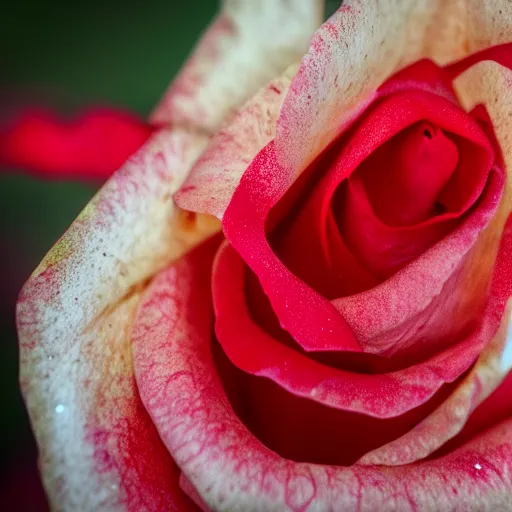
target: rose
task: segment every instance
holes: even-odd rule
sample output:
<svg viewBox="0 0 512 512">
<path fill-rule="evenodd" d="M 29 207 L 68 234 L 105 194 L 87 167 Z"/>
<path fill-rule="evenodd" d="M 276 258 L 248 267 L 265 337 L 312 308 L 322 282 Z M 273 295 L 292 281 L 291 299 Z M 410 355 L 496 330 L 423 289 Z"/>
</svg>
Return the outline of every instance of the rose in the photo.
<svg viewBox="0 0 512 512">
<path fill-rule="evenodd" d="M 39 441 L 46 487 L 55 506 L 67 509 L 186 509 L 194 503 L 207 510 L 504 510 L 510 505 L 512 445 L 510 393 L 511 343 L 507 340 L 511 281 L 508 170 L 510 166 L 511 90 L 511 8 L 508 3 L 452 2 L 347 2 L 314 36 L 300 67 L 289 69 L 229 115 L 258 86 L 290 61 L 288 55 L 278 62 L 277 48 L 299 48 L 296 33 L 284 29 L 312 19 L 313 3 L 295 2 L 296 13 L 282 17 L 286 3 L 269 2 L 265 11 L 242 2 L 229 4 L 154 115 L 154 120 L 170 122 L 103 189 L 32 276 L 21 294 L 18 315 L 22 352 L 22 384 Z M 228 93 L 234 63 L 252 66 Z M 256 61 L 273 66 L 257 73 Z"/>
</svg>

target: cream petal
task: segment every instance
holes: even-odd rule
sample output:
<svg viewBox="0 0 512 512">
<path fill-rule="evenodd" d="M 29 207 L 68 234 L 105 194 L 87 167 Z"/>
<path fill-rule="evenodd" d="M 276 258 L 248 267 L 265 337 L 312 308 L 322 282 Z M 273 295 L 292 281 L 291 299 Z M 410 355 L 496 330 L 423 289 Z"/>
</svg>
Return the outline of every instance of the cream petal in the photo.
<svg viewBox="0 0 512 512">
<path fill-rule="evenodd" d="M 289 168 L 294 178 L 335 138 L 372 98 L 377 88 L 396 71 L 421 58 L 431 58 L 443 63 L 460 58 L 493 44 L 512 41 L 512 5 L 505 0 L 491 3 L 477 0 L 447 2 L 442 0 L 362 2 L 358 0 L 349 0 L 314 34 L 311 45 L 293 82 L 283 106 L 277 129 L 276 147 L 284 166 Z"/>
<path fill-rule="evenodd" d="M 235 109 L 272 76 L 283 69 L 305 50 L 309 36 L 320 22 L 322 2 L 316 0 L 291 2 L 268 0 L 261 10 L 261 1 L 226 1 L 223 11 L 153 115 L 154 123 L 172 124 L 171 129 L 162 129 L 110 180 L 48 255 L 22 290 L 17 315 L 21 349 L 21 382 L 40 448 L 45 485 L 52 503 L 56 508 L 74 510 L 123 509 L 130 505 L 137 510 L 180 507 L 181 499 L 174 463 L 159 443 L 155 430 L 141 405 L 133 377 L 129 331 L 141 290 L 152 275 L 220 227 L 213 219 L 183 212 L 173 204 L 172 196 L 186 177 L 193 163 L 206 147 L 210 133 Z M 274 37 L 268 37 L 268 30 L 275 26 Z"/>
<path fill-rule="evenodd" d="M 362 2 L 358 0 L 347 0 L 340 8 L 313 36 L 310 47 L 290 85 L 277 122 L 275 141 L 278 158 L 287 171 L 286 181 L 288 187 L 325 147 L 348 127 L 350 123 L 372 100 L 378 87 L 395 72 L 417 60 L 427 57 L 443 63 L 463 57 L 488 45 L 512 40 L 512 6 L 505 0 L 486 5 L 478 0 L 449 2 L 437 0 Z M 243 134 L 249 123 L 253 132 L 268 133 L 269 119 L 260 116 L 248 121 L 248 113 L 237 116 L 228 131 L 234 135 L 234 139 L 209 173 L 206 165 L 200 165 L 191 173 L 190 182 L 195 188 L 179 193 L 177 200 L 185 208 L 200 212 L 205 212 L 221 217 L 239 181 L 241 172 L 246 169 L 248 156 L 253 156 L 262 149 L 270 137 L 248 141 Z M 250 151 L 237 152 L 237 147 L 248 143 L 252 146 Z M 197 88 L 203 85 L 201 79 L 190 82 Z M 220 206 L 216 207 L 212 198 L 220 196 Z M 179 110 L 178 101 L 180 97 L 176 92 L 176 100 L 172 106 Z M 224 172 L 219 182 L 219 168 L 222 164 Z M 189 114 L 188 120 L 201 113 Z M 223 144 L 222 137 L 217 144 Z"/>
<path fill-rule="evenodd" d="M 164 96 L 151 118 L 154 123 L 170 122 L 198 126 L 214 134 L 230 114 L 266 83 L 280 74 L 291 64 L 299 60 L 307 49 L 310 37 L 320 25 L 323 15 L 323 0 L 224 0 L 223 10 L 208 31 L 179 77 Z"/>
<path fill-rule="evenodd" d="M 134 504 L 161 499 L 167 504 L 180 501 L 172 482 L 173 463 L 159 443 L 158 437 L 142 406 L 134 383 L 129 332 L 143 283 L 170 260 L 178 257 L 218 227 L 217 222 L 205 217 L 184 215 L 172 202 L 172 194 L 180 184 L 190 166 L 207 142 L 204 137 L 185 131 L 161 130 L 107 183 L 38 267 L 21 292 L 17 311 L 21 364 L 20 381 L 41 452 L 41 466 L 44 482 L 51 502 L 56 509 L 77 510 L 123 510 L 122 500 L 134 499 Z M 160 476 L 148 487 L 144 482 L 155 470 Z M 143 456 L 131 458 L 140 449 Z M 130 495 L 130 488 L 138 488 L 137 493 Z"/>
<path fill-rule="evenodd" d="M 259 151 L 275 137 L 276 122 L 285 96 L 296 68 L 293 64 L 283 75 L 271 81 L 238 110 L 233 119 L 213 137 L 207 149 L 193 167 L 185 183 L 175 196 L 175 200 L 181 208 L 196 212 L 207 213 L 221 219 L 244 172 Z"/>
</svg>

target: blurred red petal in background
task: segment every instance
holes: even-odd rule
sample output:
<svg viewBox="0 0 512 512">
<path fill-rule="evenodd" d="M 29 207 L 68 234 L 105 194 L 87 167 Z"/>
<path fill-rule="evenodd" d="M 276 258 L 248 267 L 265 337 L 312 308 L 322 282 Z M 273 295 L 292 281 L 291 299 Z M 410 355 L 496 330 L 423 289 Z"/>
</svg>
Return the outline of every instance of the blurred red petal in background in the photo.
<svg viewBox="0 0 512 512">
<path fill-rule="evenodd" d="M 104 181 L 115 171 L 145 142 L 153 130 L 151 126 L 135 115 L 127 111 L 103 107 L 91 107 L 72 119 L 65 119 L 47 108 L 37 107 L 26 107 L 10 118 L 0 131 L 0 165 L 4 167 L 25 169 L 42 178 L 49 179 L 66 179 L 96 181 Z"/>
</svg>

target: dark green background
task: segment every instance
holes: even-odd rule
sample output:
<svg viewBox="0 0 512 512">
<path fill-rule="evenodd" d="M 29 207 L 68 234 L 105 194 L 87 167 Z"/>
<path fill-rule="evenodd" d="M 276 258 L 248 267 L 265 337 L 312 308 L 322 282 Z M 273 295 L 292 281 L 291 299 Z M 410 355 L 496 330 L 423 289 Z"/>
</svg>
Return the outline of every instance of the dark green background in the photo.
<svg viewBox="0 0 512 512">
<path fill-rule="evenodd" d="M 3 7 L 0 39 L 1 107 L 5 113 L 13 102 L 43 100 L 66 112 L 85 105 L 100 104 L 124 107 L 146 116 L 178 70 L 200 34 L 217 11 L 217 0 L 198 0 L 192 1 L 158 0 L 134 3 L 90 0 L 86 2 L 58 1 L 40 2 L 20 0 Z M 0 173 L 0 267 L 2 271 L 2 290 L 0 301 L 1 354 L 0 391 L 2 411 L 0 434 L 1 487 L 11 486 L 11 493 L 18 492 L 11 481 L 33 468 L 35 463 L 35 448 L 18 388 L 18 362 L 14 315 L 14 305 L 18 291 L 25 279 L 94 193 L 93 187 L 74 183 L 45 182 L 32 178 L 27 174 L 3 169 Z M 329 1 L 328 10 L 332 12 L 339 2 Z M 20 501 L 17 510 L 29 509 Z M 19 490 L 20 500 L 27 491 Z"/>
</svg>

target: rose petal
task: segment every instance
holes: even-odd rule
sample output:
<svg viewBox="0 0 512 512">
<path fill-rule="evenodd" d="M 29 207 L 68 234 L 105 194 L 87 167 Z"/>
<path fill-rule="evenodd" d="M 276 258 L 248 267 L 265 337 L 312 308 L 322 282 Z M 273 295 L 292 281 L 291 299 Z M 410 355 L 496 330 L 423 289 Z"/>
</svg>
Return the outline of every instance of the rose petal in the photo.
<svg viewBox="0 0 512 512">
<path fill-rule="evenodd" d="M 230 203 L 223 219 L 223 229 L 227 238 L 258 277 L 264 291 L 271 301 L 273 309 L 282 325 L 306 351 L 333 350 L 362 351 L 356 339 L 344 320 L 327 300 L 312 289 L 296 276 L 280 261 L 272 250 L 266 237 L 266 220 L 275 199 L 280 193 L 281 180 L 278 178 L 283 170 L 276 158 L 274 142 L 270 142 L 252 162 L 243 177 Z"/>
<path fill-rule="evenodd" d="M 477 199 L 484 187 L 493 158 L 493 151 L 478 123 L 460 109 L 443 98 L 423 91 L 409 90 L 385 98 L 369 108 L 353 127 L 352 132 L 338 142 L 308 168 L 301 178 L 278 203 L 278 208 L 299 185 L 310 193 L 296 209 L 288 208 L 282 222 L 286 227 L 270 237 L 276 253 L 289 269 L 321 293 L 327 289 L 329 298 L 347 295 L 347 291 L 355 287 L 351 283 L 355 265 L 346 258 L 338 258 L 330 253 L 327 216 L 332 209 L 342 226 L 346 245 L 362 267 L 383 278 L 423 252 L 446 233 L 453 224 L 446 226 L 444 222 L 460 215 Z M 468 154 L 476 168 L 465 177 L 470 186 L 458 187 L 458 196 L 462 199 L 455 210 L 416 226 L 390 227 L 380 221 L 367 201 L 367 212 L 363 210 L 364 203 L 354 201 L 359 197 L 352 192 L 338 200 L 333 199 L 343 180 L 350 177 L 349 187 L 354 188 L 357 184 L 351 174 L 363 166 L 368 171 L 380 172 L 379 163 L 383 155 L 378 152 L 394 141 L 393 137 L 421 119 L 428 119 L 441 128 L 465 138 Z M 319 251 L 316 246 L 322 247 L 330 264 L 322 266 L 321 259 L 314 259 Z M 265 190 L 260 191 L 259 202 L 271 201 Z M 348 286 L 334 275 L 338 272 L 348 276 Z M 304 185 L 303 178 L 309 172 L 311 184 Z M 335 267 L 331 262 L 342 259 L 343 267 Z M 335 284 L 339 284 L 338 290 L 333 289 Z M 466 165 L 461 171 L 469 171 Z M 367 181 L 372 181 L 369 173 Z"/>
<path fill-rule="evenodd" d="M 327 145 L 346 129 L 352 120 L 358 116 L 375 97 L 377 90 L 380 96 L 406 89 L 418 88 L 439 94 L 451 101 L 455 101 L 449 74 L 433 63 L 425 60 L 417 62 L 382 87 L 383 82 L 400 69 L 417 60 L 429 57 L 445 62 L 462 57 L 485 46 L 476 27 L 484 30 L 494 25 L 500 30 L 497 34 L 489 30 L 491 45 L 506 41 L 510 30 L 506 23 L 507 17 L 512 17 L 512 7 L 503 4 L 503 19 L 497 20 L 478 4 L 470 4 L 471 18 L 468 27 L 458 26 L 458 35 L 469 33 L 465 50 L 454 44 L 450 37 L 437 35 L 436 43 L 432 47 L 430 35 L 424 42 L 425 33 L 433 31 L 446 23 L 454 23 L 457 19 L 448 2 L 402 2 L 397 6 L 391 0 L 366 4 L 348 0 L 314 35 L 309 51 L 303 61 L 283 104 L 277 127 L 276 141 L 277 155 L 283 165 L 281 180 L 283 192 Z M 239 116 L 229 131 L 236 137 L 238 130 L 243 135 L 227 147 L 221 162 L 215 163 L 210 174 L 206 165 L 197 166 L 199 177 L 195 179 L 193 170 L 189 181 L 196 189 L 187 189 L 177 196 L 178 204 L 185 209 L 215 215 L 221 218 L 247 164 L 248 156 L 252 157 L 265 145 L 251 147 L 250 151 L 237 155 L 239 140 L 244 141 L 245 116 Z M 221 198 L 219 207 L 213 202 L 210 188 L 215 182 L 215 194 Z M 222 181 L 218 181 L 221 166 L 224 171 Z M 429 23 L 430 17 L 434 17 L 436 22 Z M 457 3 L 456 11 L 462 9 Z"/>
<path fill-rule="evenodd" d="M 425 356 L 425 351 L 432 353 L 444 346 L 447 341 L 452 341 L 471 318 L 479 317 L 479 309 L 486 296 L 486 291 L 494 262 L 494 257 L 500 238 L 501 231 L 495 224 L 503 186 L 503 175 L 493 172 L 490 177 L 489 184 L 475 210 L 461 226 L 395 275 L 372 289 L 355 295 L 334 299 L 332 303 L 356 334 L 358 339 L 366 352 L 418 359 Z"/>
<path fill-rule="evenodd" d="M 281 343 L 262 330 L 251 318 L 247 309 L 245 293 L 245 267 L 243 261 L 228 244 L 224 244 L 219 251 L 213 273 L 213 295 L 216 317 L 215 330 L 219 341 L 231 362 L 243 371 L 257 376 L 269 378 L 292 394 L 335 408 L 381 418 L 389 418 L 401 415 L 425 403 L 446 383 L 452 382 L 468 369 L 497 328 L 494 316 L 482 329 L 476 329 L 461 339 L 457 345 L 450 347 L 424 362 L 398 371 L 372 375 L 340 370 L 313 360 L 309 356 Z"/>
<path fill-rule="evenodd" d="M 417 89 L 425 91 L 431 92 L 448 100 L 457 105 L 458 103 L 451 81 L 451 76 L 445 69 L 428 59 L 422 59 L 397 72 L 382 84 L 378 89 L 379 96 L 392 94 L 397 92 Z"/>
<path fill-rule="evenodd" d="M 159 444 L 152 425 L 141 406 L 133 377 L 129 332 L 141 288 L 148 277 L 216 229 L 218 225 L 202 217 L 191 218 L 183 215 L 173 204 L 171 197 L 192 163 L 205 146 L 206 138 L 181 130 L 162 130 L 154 135 L 146 145 L 110 180 L 48 255 L 25 286 L 20 296 L 17 314 L 21 348 L 21 383 L 36 434 L 41 447 L 41 463 L 46 488 L 54 505 L 64 509 L 77 510 L 133 508 L 155 510 L 164 503 L 166 508 L 177 506 L 182 500 L 172 460 Z"/>
<path fill-rule="evenodd" d="M 464 2 L 446 2 L 442 0 L 430 3 L 435 5 L 436 11 L 433 15 L 425 39 L 424 52 L 429 56 L 441 64 L 446 64 L 454 60 L 463 58 L 493 46 L 512 41 L 512 7 L 508 0 L 497 0 L 490 3 L 483 3 L 479 0 L 464 0 Z"/>
<path fill-rule="evenodd" d="M 326 390 L 334 395 L 338 393 L 337 384 L 346 385 L 347 391 L 356 400 L 365 401 L 364 387 L 359 389 L 360 394 L 352 393 L 354 387 L 350 383 L 350 374 L 346 374 L 344 378 L 326 376 L 328 382 L 322 382 L 313 390 L 319 392 L 319 401 L 298 395 L 281 386 L 270 379 L 250 374 L 236 368 L 230 361 L 218 343 L 213 343 L 214 358 L 223 386 L 236 415 L 244 424 L 264 445 L 283 457 L 294 461 L 347 466 L 354 464 L 362 455 L 403 435 L 440 405 L 455 387 L 454 383 L 444 385 L 431 399 L 397 416 L 382 418 L 336 408 L 322 403 L 322 392 Z M 419 397 L 423 391 L 420 384 L 415 391 L 406 376 L 403 383 L 405 402 L 412 406 L 415 399 L 410 400 L 412 394 Z M 289 366 L 285 366 L 281 372 L 296 375 L 296 379 L 288 379 L 292 383 L 300 379 L 294 359 Z M 388 384 L 396 377 L 392 374 L 383 387 L 381 398 L 395 386 Z M 374 400 L 374 382 L 370 379 L 368 386 L 371 390 L 368 399 Z M 391 410 L 393 401 L 390 396 L 387 406 Z M 424 374 L 429 382 L 428 371 L 426 367 Z M 400 388 L 399 376 L 394 384 Z M 302 365 L 303 371 L 308 371 L 308 365 Z M 304 388 L 297 387 L 302 390 L 310 384 L 309 379 Z M 392 395 L 400 396 L 400 390 Z M 360 385 L 365 383 L 356 378 Z"/>
<path fill-rule="evenodd" d="M 374 91 L 397 66 L 390 61 L 387 69 L 380 73 L 376 73 L 372 66 L 367 67 L 366 57 L 362 66 L 365 44 L 370 55 L 378 44 L 377 38 L 368 38 L 372 24 L 382 30 L 382 36 L 396 23 L 396 28 L 404 26 L 401 16 L 411 8 L 408 2 L 405 8 L 402 4 L 399 9 L 384 2 L 363 7 L 358 6 L 356 15 L 352 14 L 353 9 L 349 2 L 315 33 L 311 47 L 301 66 L 301 75 L 294 78 L 294 89 L 287 94 L 283 111 L 279 121 L 278 138 L 283 139 L 279 144 L 280 151 L 287 157 L 297 155 L 297 165 L 287 165 L 284 183 L 290 185 L 290 174 L 298 175 L 326 144 L 322 148 L 316 147 L 299 132 L 305 131 L 333 133 L 329 140 L 333 140 L 339 132 L 327 123 L 324 118 L 329 109 L 340 107 L 336 112 L 349 112 L 348 106 L 352 101 L 350 96 L 346 102 L 344 91 L 334 86 L 334 76 L 325 88 L 318 84 L 326 74 L 330 75 L 347 65 L 348 69 L 353 62 L 355 82 L 368 85 L 361 94 L 355 94 L 353 100 L 359 112 L 364 105 L 363 99 L 367 98 L 369 91 Z M 221 198 L 231 198 L 239 179 L 227 180 Z M 199 199 L 197 204 L 190 199 L 182 204 L 183 207 L 197 207 L 199 211 L 210 211 Z M 319 111 L 316 107 L 317 99 L 322 100 L 326 95 L 328 104 Z M 227 163 L 226 169 L 234 168 L 236 173 L 243 164 L 243 162 Z M 376 55 L 372 61 L 388 66 L 388 60 Z M 206 189 L 194 192 L 196 197 L 210 195 Z M 300 156 L 305 151 L 311 149 L 308 161 Z M 336 51 L 339 45 L 341 55 L 334 59 L 331 53 Z M 313 101 L 308 88 L 312 90 L 319 86 Z M 352 16 L 355 20 L 346 25 L 345 21 L 347 16 Z M 324 38 L 331 39 L 331 44 L 323 47 Z M 394 48 L 396 41 L 390 37 L 389 46 Z M 394 61 L 398 60 L 400 52 L 397 47 Z M 342 40 L 333 41 L 340 32 Z M 344 47 L 353 49 L 348 56 Z M 301 142 L 293 140 L 296 134 Z M 230 159 L 236 158 L 236 154 L 232 153 Z M 342 27 L 349 28 L 345 34 Z M 315 122 L 318 115 L 320 122 Z M 307 125 L 299 128 L 298 124 Z M 290 150 L 285 149 L 289 143 Z"/>
<path fill-rule="evenodd" d="M 285 172 L 277 160 L 274 143 L 270 143 L 253 161 L 244 175 L 223 217 L 223 228 L 226 236 L 257 276 L 281 324 L 305 350 L 314 351 L 350 350 L 360 351 L 358 343 L 354 338 L 353 331 L 347 328 L 346 322 L 351 320 L 346 316 L 338 314 L 329 307 L 329 302 L 290 271 L 272 250 L 267 239 L 267 216 L 282 192 L 282 177 Z M 502 186 L 502 177 L 497 172 L 481 206 L 482 212 L 476 221 L 478 229 L 470 231 L 475 235 L 485 226 L 496 209 Z M 362 336 L 367 351 L 378 353 L 384 350 L 399 350 L 405 344 L 396 344 L 394 339 L 384 347 L 378 341 L 367 343 L 369 338 Z M 484 286 L 488 275 L 484 273 L 492 267 L 492 251 L 488 251 L 488 258 L 491 265 L 482 265 L 478 273 Z M 352 314 L 353 321 L 363 329 L 374 328 L 375 320 L 360 322 L 360 317 Z M 464 232 L 458 245 L 460 257 L 472 246 L 465 243 Z M 363 307 L 373 318 L 379 309 L 371 308 Z M 350 298 L 340 303 L 354 303 L 357 299 Z M 468 296 L 469 305 L 477 294 L 472 294 Z M 452 274 L 453 265 L 447 273 L 445 280 Z M 340 304 L 333 302 L 334 307 L 339 308 Z M 465 318 L 462 307 L 459 313 Z M 402 317 L 401 312 L 399 317 L 409 319 L 409 315 Z M 386 322 L 390 317 L 382 315 Z M 401 329 L 398 338 L 404 333 Z M 429 293 L 429 302 L 433 295 Z M 359 340 L 362 334 L 357 332 Z"/>
<path fill-rule="evenodd" d="M 512 70 L 512 42 L 490 47 L 474 53 L 456 62 L 450 64 L 445 67 L 444 71 L 448 77 L 452 80 L 456 78 L 465 71 L 475 65 L 483 61 L 493 61 Z"/>
<path fill-rule="evenodd" d="M 491 6 L 475 0 L 453 3 L 444 1 L 364 2 L 347 0 L 340 8 L 313 36 L 310 47 L 293 82 L 283 106 L 277 129 L 276 152 L 286 171 L 293 178 L 310 164 L 317 155 L 346 128 L 347 124 L 370 102 L 379 86 L 396 71 L 422 58 L 431 58 L 442 64 L 460 58 L 484 48 L 512 40 L 512 6 L 505 0 L 499 0 Z"/>
<path fill-rule="evenodd" d="M 488 227 L 482 233 L 478 234 L 488 221 L 490 210 L 475 225 L 475 230 L 458 229 L 405 269 L 381 285 L 361 294 L 336 300 L 334 302 L 358 336 L 363 346 L 371 339 L 370 346 L 395 351 L 394 347 L 406 349 L 404 355 L 407 359 L 423 357 L 417 342 L 423 343 L 425 349 L 436 350 L 438 346 L 443 347 L 446 336 L 446 327 L 457 327 L 460 318 L 464 323 L 471 316 L 479 316 L 478 297 L 486 297 L 482 292 L 488 280 L 488 274 L 494 263 L 493 248 L 497 248 L 505 220 L 510 210 L 509 191 L 505 190 L 498 210 Z M 480 121 L 489 138 L 500 153 L 489 117 L 481 105 L 470 113 Z M 505 88 L 499 97 L 506 112 L 509 93 Z M 407 355 L 408 340 L 415 340 L 416 347 Z M 504 166 L 503 160 L 498 153 L 496 163 L 499 168 Z M 458 254 L 463 257 L 457 271 L 455 271 Z M 386 315 L 374 315 L 374 311 L 386 311 Z M 500 104 L 492 108 L 500 113 Z M 468 256 L 464 255 L 471 246 Z M 477 234 L 476 245 L 472 247 Z M 436 268 L 435 274 L 429 269 Z M 450 323 L 446 323 L 446 318 L 450 318 Z M 470 238 L 465 238 L 471 232 Z"/>
<path fill-rule="evenodd" d="M 146 292 L 134 329 L 135 361 L 137 380 L 143 401 L 158 429 L 160 435 L 193 489 L 211 510 L 302 510 L 311 509 L 341 511 L 352 510 L 452 510 L 456 509 L 493 510 L 506 509 L 512 489 L 511 469 L 512 447 L 510 439 L 511 420 L 504 422 L 458 450 L 435 460 L 394 468 L 355 466 L 348 468 L 293 462 L 280 457 L 267 448 L 244 427 L 233 412 L 217 375 L 212 356 L 209 304 L 209 268 L 203 251 L 197 250 L 159 275 Z"/>
<path fill-rule="evenodd" d="M 510 305 L 507 309 L 502 327 L 489 346 L 480 355 L 474 367 L 445 402 L 424 420 L 406 434 L 390 443 L 367 454 L 361 458 L 360 463 L 371 465 L 390 465 L 394 466 L 408 464 L 427 457 L 462 430 L 473 410 L 486 399 L 505 377 L 510 368 L 503 368 L 501 362 L 505 351 L 510 349 L 507 344 L 507 336 L 510 317 Z"/>
<path fill-rule="evenodd" d="M 511 70 L 495 62 L 485 61 L 476 64 L 455 79 L 454 86 L 460 101 L 466 110 L 471 110 L 480 104 L 484 105 L 490 118 L 495 135 L 499 144 L 506 169 L 512 169 L 512 140 L 510 136 L 512 129 L 512 116 L 509 115 L 512 110 L 512 70 Z M 509 190 L 506 195 L 507 205 L 504 210 L 511 209 L 512 194 Z M 505 212 L 505 218 L 509 214 Z M 510 176 L 507 181 L 510 183 Z"/>
<path fill-rule="evenodd" d="M 139 291 L 156 271 L 218 228 L 218 224 L 203 216 L 184 214 L 173 205 L 172 195 L 182 183 L 193 162 L 206 146 L 207 133 L 263 83 L 275 64 L 285 66 L 286 54 L 294 60 L 298 33 L 305 46 L 304 27 L 299 22 L 291 33 L 280 30 L 278 37 L 267 39 L 287 48 L 275 60 L 265 53 L 263 64 L 274 63 L 261 72 L 256 69 L 256 62 L 246 59 L 267 27 L 258 24 L 247 27 L 254 12 L 258 19 L 260 2 L 230 2 L 196 55 L 155 113 L 154 120 L 159 123 L 175 122 L 175 128 L 157 133 L 132 161 L 116 174 L 47 257 L 23 290 L 18 312 L 24 392 L 39 442 L 44 450 L 43 469 L 47 489 L 53 502 L 66 509 L 97 509 L 102 502 L 111 510 L 126 506 L 127 490 L 121 487 L 126 475 L 135 510 L 141 510 L 141 499 L 149 509 L 160 507 L 169 508 L 181 496 L 172 473 L 172 461 L 167 456 L 165 465 L 153 458 L 153 439 L 145 433 L 144 420 L 138 412 L 127 416 L 125 408 L 113 403 L 106 390 L 122 397 L 130 411 L 138 411 L 138 394 L 133 381 L 128 339 L 122 335 L 129 329 Z M 135 460 L 139 465 L 148 476 L 155 471 L 160 475 L 153 484 L 141 481 L 132 460 L 118 450 L 119 435 L 130 431 L 147 440 Z M 307 5 L 300 1 L 295 6 L 304 24 L 314 26 L 320 13 L 320 2 L 313 1 Z M 272 9 L 273 1 L 268 3 L 262 22 L 271 26 L 273 17 L 280 19 L 288 11 Z M 108 347 L 112 344 L 110 323 L 119 334 L 117 358 L 111 363 Z M 113 462 L 100 472 L 102 457 L 94 453 L 108 453 Z M 236 93 L 224 95 L 223 83 L 236 83 Z M 219 60 L 217 50 L 223 52 L 231 39 L 228 59 Z M 175 101 L 183 105 L 181 118 L 173 116 Z M 248 80 L 244 90 L 238 72 L 243 71 Z M 59 401 L 65 391 L 72 394 L 67 403 Z M 58 405 L 65 406 L 66 416 L 55 410 Z M 223 102 L 213 101 L 216 93 L 223 94 Z M 234 28 L 241 37 L 225 35 Z M 200 78 L 198 86 L 189 87 L 195 78 Z M 160 483 L 163 495 L 156 492 Z"/>
<path fill-rule="evenodd" d="M 280 109 L 295 69 L 293 65 L 280 77 L 271 81 L 238 110 L 233 119 L 213 137 L 207 149 L 193 167 L 185 183 L 175 196 L 175 200 L 180 207 L 190 211 L 207 213 L 221 219 L 231 199 L 232 192 L 236 187 L 243 173 L 259 151 L 274 138 L 276 123 Z"/>
<path fill-rule="evenodd" d="M 60 179 L 105 180 L 145 143 L 154 129 L 132 114 L 119 110 L 103 108 L 90 108 L 72 121 L 61 119 L 53 112 L 42 108 L 29 108 L 17 113 L 0 132 L 0 161 L 1 165 L 27 169 L 44 178 Z"/>
<path fill-rule="evenodd" d="M 212 52 L 206 41 L 204 48 L 198 48 L 197 63 L 191 61 L 189 75 L 184 75 L 185 86 L 177 84 L 177 91 L 171 90 L 163 103 L 169 102 L 169 108 L 177 109 L 179 120 L 183 104 L 187 109 L 189 104 L 183 102 L 187 88 L 216 91 L 220 101 L 238 94 L 242 91 L 257 93 L 235 114 L 226 127 L 214 136 L 208 149 L 192 170 L 188 179 L 176 196 L 177 204 L 183 209 L 211 214 L 221 218 L 244 171 L 259 151 L 274 138 L 277 119 L 291 80 L 297 69 L 294 63 L 300 60 L 306 50 L 310 37 L 320 24 L 322 13 L 322 2 L 317 0 L 286 2 L 282 0 L 267 0 L 262 7 L 258 2 L 257 12 L 250 12 L 250 4 L 240 3 L 239 8 L 232 11 L 233 21 L 225 20 L 218 23 L 236 26 L 238 18 L 251 17 L 251 21 L 246 27 L 246 31 L 257 33 L 257 43 L 254 48 L 243 49 L 248 54 L 241 57 L 238 38 L 244 39 L 246 35 L 226 32 L 226 50 L 218 57 L 225 66 L 218 66 L 218 72 L 206 86 L 196 75 L 203 53 Z M 254 81 L 240 84 L 241 66 L 253 54 L 265 60 L 265 66 L 261 67 Z M 298 33 L 292 32 L 292 37 L 283 48 L 280 37 L 288 36 L 287 30 L 295 31 L 297 20 L 303 27 Z M 192 105 L 193 109 L 201 109 L 201 115 L 209 119 L 208 108 L 199 102 Z M 272 20 L 267 19 L 269 5 L 279 9 L 272 14 Z M 255 90 L 270 79 L 274 79 L 259 91 Z M 274 77 L 284 71 L 288 65 L 292 65 L 278 79 Z M 236 81 L 228 72 L 233 66 Z M 213 128 L 219 128 L 216 120 L 212 119 Z M 190 115 L 185 111 L 185 120 Z M 279 39 L 273 39 L 277 32 Z M 273 58 L 267 58 L 270 51 Z M 220 30 L 212 26 L 212 31 Z M 267 37 L 270 32 L 273 36 Z"/>
<path fill-rule="evenodd" d="M 291 64 L 299 60 L 307 49 L 310 37 L 320 24 L 323 16 L 323 0 L 224 0 L 223 11 L 210 28 L 176 81 L 165 95 L 151 117 L 153 123 L 171 122 L 194 125 L 215 133 L 238 105 L 242 104 L 267 82 L 279 75 Z"/>
<path fill-rule="evenodd" d="M 510 317 L 512 310 L 512 300 L 508 300 L 512 294 L 512 268 L 510 264 L 510 255 L 512 251 L 512 218 L 510 218 L 504 232 L 493 273 L 489 302 L 482 316 L 483 324 L 482 339 L 493 339 L 480 355 L 471 371 L 450 396 L 439 408 L 405 435 L 386 445 L 365 455 L 360 462 L 366 464 L 400 465 L 410 463 L 428 456 L 461 431 L 473 410 L 485 400 L 500 384 L 512 367 L 512 361 L 506 361 L 507 354 L 512 348 Z M 496 323 L 501 321 L 500 329 L 496 332 Z"/>
<path fill-rule="evenodd" d="M 478 406 L 469 418 L 461 432 L 442 447 L 436 454 L 448 453 L 453 450 L 462 446 L 481 433 L 506 420 L 512 416 L 512 404 L 509 398 L 512 392 L 512 372 L 509 372 L 507 376 L 493 393 Z M 502 361 L 503 367 L 510 364 L 510 360 L 512 351 L 512 347 L 509 342 L 506 349 L 502 355 Z"/>
</svg>

